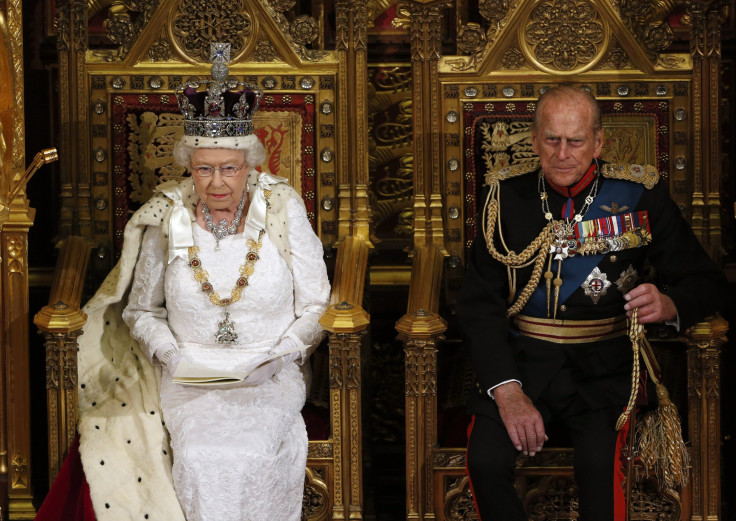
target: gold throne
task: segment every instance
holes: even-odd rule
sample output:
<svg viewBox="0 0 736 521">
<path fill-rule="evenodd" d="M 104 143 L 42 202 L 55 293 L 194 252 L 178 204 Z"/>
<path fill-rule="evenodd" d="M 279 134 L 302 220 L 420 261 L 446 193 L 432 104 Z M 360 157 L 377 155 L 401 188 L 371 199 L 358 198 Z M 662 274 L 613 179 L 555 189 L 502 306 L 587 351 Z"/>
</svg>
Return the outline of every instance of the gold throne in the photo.
<svg viewBox="0 0 736 521">
<path fill-rule="evenodd" d="M 665 3 L 604 2 L 593 0 L 524 0 L 502 3 L 479 0 L 476 13 L 465 2 L 411 1 L 402 3 L 398 14 L 412 38 L 415 215 L 414 260 L 407 312 L 395 326 L 405 346 L 406 374 L 407 520 L 477 520 L 465 471 L 465 455 L 463 414 L 458 412 L 471 389 L 458 332 L 453 329 L 452 307 L 468 250 L 475 236 L 484 170 L 533 160 L 529 139 L 529 125 L 536 99 L 547 86 L 566 81 L 587 89 L 602 103 L 607 137 L 603 157 L 611 160 L 654 164 L 669 184 L 672 196 L 692 224 L 694 232 L 717 261 L 720 254 L 718 103 L 718 4 L 692 2 L 685 11 Z M 659 492 L 643 486 L 634 490 L 632 519 L 720 519 L 720 467 L 719 359 L 728 323 L 717 317 L 692 328 L 679 342 L 660 346 L 665 351 L 679 352 L 688 367 L 682 383 L 692 467 L 690 489 Z M 517 487 L 531 519 L 577 519 L 571 449 L 544 449 L 535 459 L 519 457 Z M 455 35 L 456 55 L 443 55 L 443 30 Z M 674 37 L 690 40 L 690 48 L 670 50 Z M 690 25 L 674 28 L 663 20 L 677 16 Z M 455 436 L 447 436 L 449 421 L 454 421 Z M 580 27 L 574 34 L 560 28 Z"/>
<path fill-rule="evenodd" d="M 302 517 L 309 520 L 363 518 L 361 427 L 361 349 L 370 318 L 362 306 L 369 247 L 365 184 L 367 153 L 363 131 L 353 125 L 365 118 L 365 102 L 359 97 L 365 49 L 360 46 L 360 31 L 352 31 L 353 24 L 360 25 L 361 7 L 338 1 L 334 51 L 325 49 L 325 29 L 328 14 L 324 10 L 297 14 L 287 2 L 209 2 L 207 13 L 198 11 L 188 0 L 166 1 L 137 4 L 119 2 L 95 3 L 82 20 L 76 2 L 57 5 L 60 51 L 62 158 L 61 229 L 66 237 L 74 230 L 83 240 L 67 240 L 52 291 L 52 300 L 34 320 L 46 339 L 47 373 L 60 376 L 48 388 L 50 481 L 55 477 L 74 436 L 76 421 L 76 339 L 85 320 L 79 309 L 79 282 L 89 270 L 88 278 L 97 281 L 112 267 L 121 249 L 123 227 L 134 210 L 150 196 L 152 188 L 161 181 L 180 178 L 184 172 L 172 162 L 171 147 L 183 130 L 173 90 L 182 81 L 209 74 L 208 49 L 212 38 L 231 43 L 230 75 L 262 87 L 264 94 L 254 126 L 269 152 L 263 169 L 288 178 L 304 200 L 309 217 L 324 246 L 333 285 L 330 306 L 320 321 L 328 333 L 328 341 L 314 354 L 314 386 L 308 423 L 318 423 L 309 442 Z M 64 322 L 59 315 L 74 312 L 75 319 Z M 94 245 L 88 267 L 85 250 Z M 68 283 L 69 273 L 75 274 L 77 283 Z"/>
</svg>

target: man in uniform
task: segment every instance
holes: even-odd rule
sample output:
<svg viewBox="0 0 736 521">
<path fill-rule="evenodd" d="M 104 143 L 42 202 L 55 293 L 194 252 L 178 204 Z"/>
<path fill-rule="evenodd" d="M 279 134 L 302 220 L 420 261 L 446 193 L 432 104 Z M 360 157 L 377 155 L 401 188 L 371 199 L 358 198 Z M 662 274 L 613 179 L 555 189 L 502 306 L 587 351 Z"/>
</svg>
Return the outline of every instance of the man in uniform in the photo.
<svg viewBox="0 0 736 521">
<path fill-rule="evenodd" d="M 520 521 L 528 519 L 513 486 L 516 454 L 535 455 L 547 440 L 547 424 L 553 420 L 566 430 L 574 446 L 574 464 L 582 521 L 609 521 L 623 519 L 623 491 L 613 476 L 621 467 L 616 451 L 617 437 L 616 422 L 629 401 L 633 360 L 626 315 L 636 309 L 639 323 L 667 322 L 682 330 L 717 311 L 725 280 L 698 242 L 653 167 L 604 163 L 599 159 L 603 141 L 600 108 L 591 94 L 569 85 L 550 89 L 539 98 L 530 135 L 540 165 L 516 167 L 486 174 L 489 193 L 479 226 L 483 230 L 473 245 L 461 294 L 455 309 L 469 345 L 477 387 L 469 405 L 472 416 L 467 458 L 470 482 L 482 521 Z M 659 285 L 640 283 L 646 261 L 655 268 Z"/>
</svg>

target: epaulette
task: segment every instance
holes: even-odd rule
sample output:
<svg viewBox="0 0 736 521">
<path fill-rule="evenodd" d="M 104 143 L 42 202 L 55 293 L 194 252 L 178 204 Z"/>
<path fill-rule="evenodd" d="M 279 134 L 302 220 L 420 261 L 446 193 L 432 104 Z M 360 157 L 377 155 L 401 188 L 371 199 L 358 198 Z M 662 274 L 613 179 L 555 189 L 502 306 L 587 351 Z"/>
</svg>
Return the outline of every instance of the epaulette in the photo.
<svg viewBox="0 0 736 521">
<path fill-rule="evenodd" d="M 485 174 L 485 185 L 489 186 L 494 182 L 508 179 L 532 172 L 537 171 L 539 167 L 538 159 L 527 163 L 523 163 L 496 170 L 491 170 Z"/>
<path fill-rule="evenodd" d="M 642 184 L 648 189 L 653 188 L 659 180 L 659 174 L 656 168 L 652 165 L 643 165 L 620 163 L 606 163 L 601 170 L 603 176 L 607 178 L 627 180 Z"/>
</svg>

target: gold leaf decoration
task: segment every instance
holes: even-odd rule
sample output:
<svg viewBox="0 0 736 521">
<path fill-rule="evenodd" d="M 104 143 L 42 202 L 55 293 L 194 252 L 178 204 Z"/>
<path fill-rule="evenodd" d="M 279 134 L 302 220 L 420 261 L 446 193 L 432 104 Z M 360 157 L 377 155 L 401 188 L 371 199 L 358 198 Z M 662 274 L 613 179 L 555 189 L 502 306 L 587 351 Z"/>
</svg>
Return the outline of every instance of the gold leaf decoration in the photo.
<svg viewBox="0 0 736 521">
<path fill-rule="evenodd" d="M 557 71 L 573 71 L 589 65 L 600 52 L 606 36 L 606 29 L 598 12 L 592 4 L 586 1 L 566 0 L 549 0 L 541 3 L 532 11 L 529 22 L 523 35 L 523 39 L 530 53 L 542 67 Z"/>
<path fill-rule="evenodd" d="M 187 56 L 205 63 L 209 61 L 210 44 L 214 41 L 229 42 L 231 46 L 231 54 L 236 57 L 244 50 L 247 39 L 252 29 L 252 21 L 243 0 L 183 0 L 179 6 L 179 10 L 173 21 L 173 33 L 177 43 Z"/>
</svg>

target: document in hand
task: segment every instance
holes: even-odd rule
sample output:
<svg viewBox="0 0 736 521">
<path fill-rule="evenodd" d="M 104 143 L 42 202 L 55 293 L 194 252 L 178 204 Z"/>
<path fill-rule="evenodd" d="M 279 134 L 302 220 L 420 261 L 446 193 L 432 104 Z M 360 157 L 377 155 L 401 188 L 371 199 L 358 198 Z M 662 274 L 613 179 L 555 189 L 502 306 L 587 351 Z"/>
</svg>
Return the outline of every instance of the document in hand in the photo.
<svg viewBox="0 0 736 521">
<path fill-rule="evenodd" d="M 178 365 L 172 378 L 172 382 L 184 385 L 209 386 L 219 385 L 242 382 L 250 373 L 258 367 L 266 363 L 276 359 L 286 354 L 303 350 L 307 347 L 302 344 L 291 350 L 273 352 L 266 352 L 254 354 L 252 361 L 247 364 L 242 364 L 235 369 L 230 370 L 210 367 L 194 362 L 183 360 Z"/>
</svg>

